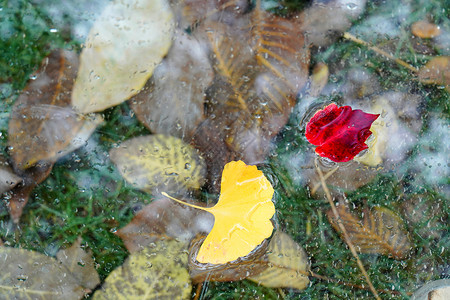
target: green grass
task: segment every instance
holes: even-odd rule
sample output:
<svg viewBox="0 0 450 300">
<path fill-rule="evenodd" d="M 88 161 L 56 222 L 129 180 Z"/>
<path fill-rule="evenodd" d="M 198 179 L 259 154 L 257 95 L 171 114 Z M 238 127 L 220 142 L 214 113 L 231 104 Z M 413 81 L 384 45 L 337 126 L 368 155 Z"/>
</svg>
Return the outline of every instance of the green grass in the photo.
<svg viewBox="0 0 450 300">
<path fill-rule="evenodd" d="M 107 156 L 108 150 L 121 141 L 149 132 L 139 123 L 126 103 L 104 111 L 105 122 L 91 138 L 92 145 L 89 151 L 80 148 L 57 163 L 48 179 L 34 189 L 18 226 L 14 226 L 9 218 L 4 201 L 0 205 L 0 237 L 7 246 L 21 247 L 53 255 L 62 247 L 70 245 L 80 236 L 93 252 L 102 281 L 115 268 L 122 264 L 128 253 L 123 243 L 113 232 L 126 225 L 138 209 L 152 200 L 149 195 L 134 189 L 125 182 Z M 421 196 L 419 204 L 424 208 L 423 216 L 413 222 L 405 218 L 414 246 L 410 257 L 402 262 L 382 256 L 360 255 L 376 289 L 395 290 L 398 294 L 380 293 L 384 299 L 403 299 L 425 282 L 450 276 L 448 269 L 450 239 L 448 233 L 449 201 L 442 192 L 442 186 L 423 184 L 413 165 L 414 160 L 423 150 L 418 146 L 413 149 L 404 163 L 406 167 L 403 176 L 399 177 L 393 172 L 383 172 L 368 184 L 354 191 L 340 191 L 356 206 L 385 206 L 402 214 L 402 203 Z M 308 189 L 289 174 L 289 157 L 301 151 L 312 151 L 294 117 L 288 127 L 277 138 L 277 148 L 262 168 L 274 184 L 276 191 L 277 225 L 304 247 L 311 261 L 311 269 L 316 273 L 334 280 L 354 285 L 365 285 L 364 280 L 350 251 L 328 222 L 324 212 L 330 207 L 326 200 L 312 197 Z M 1 29 L 11 33 L 7 38 L 0 39 L 1 56 L 0 61 L 0 144 L 2 153 L 7 155 L 7 118 L 12 104 L 25 85 L 31 73 L 38 68 L 42 59 L 53 49 L 61 47 L 80 47 L 67 35 L 49 32 L 53 25 L 50 18 L 27 1 L 2 1 Z M 439 117 L 449 122 L 449 94 L 444 90 L 418 83 L 410 71 L 360 45 L 346 40 L 341 40 L 326 49 L 314 51 L 313 62 L 323 61 L 333 69 L 343 69 L 333 75 L 333 80 L 342 85 L 349 68 L 362 66 L 373 72 L 380 81 L 382 90 L 414 91 L 424 97 L 422 137 L 428 134 L 431 118 Z M 366 299 L 372 297 L 370 291 L 311 277 L 311 285 L 304 291 L 265 288 L 247 280 L 228 283 L 208 282 L 203 286 L 202 295 L 203 299 L 348 299 Z M 400 34 L 390 41 L 371 35 L 359 36 L 374 45 L 389 47 L 397 57 L 418 67 L 430 58 L 415 52 L 408 29 L 410 24 L 427 16 L 449 28 L 444 1 L 410 1 L 411 5 L 416 8 L 401 25 Z M 370 4 L 363 17 L 353 25 L 357 28 L 363 28 L 367 19 L 374 15 L 390 15 L 401 2 L 381 4 L 377 1 Z M 303 5 L 304 1 L 288 0 L 278 13 L 287 13 Z"/>
</svg>

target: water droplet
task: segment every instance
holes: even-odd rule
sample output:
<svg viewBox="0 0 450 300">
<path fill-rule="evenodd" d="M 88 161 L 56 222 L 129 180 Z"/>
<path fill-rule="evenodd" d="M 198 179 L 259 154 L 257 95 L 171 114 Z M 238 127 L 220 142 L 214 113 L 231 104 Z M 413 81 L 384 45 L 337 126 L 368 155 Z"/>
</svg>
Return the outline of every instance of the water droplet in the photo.
<svg viewBox="0 0 450 300">
<path fill-rule="evenodd" d="M 351 10 L 354 10 L 359 6 L 354 3 L 348 3 L 347 6 L 347 8 Z"/>
</svg>

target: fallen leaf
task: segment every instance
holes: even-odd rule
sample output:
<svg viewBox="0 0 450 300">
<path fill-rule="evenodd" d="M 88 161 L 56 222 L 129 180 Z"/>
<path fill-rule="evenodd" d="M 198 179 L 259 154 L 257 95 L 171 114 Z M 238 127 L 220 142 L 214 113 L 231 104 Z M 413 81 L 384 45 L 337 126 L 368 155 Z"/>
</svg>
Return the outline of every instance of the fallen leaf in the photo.
<svg viewBox="0 0 450 300">
<path fill-rule="evenodd" d="M 370 210 L 365 209 L 363 219 L 361 220 L 354 216 L 346 204 L 341 203 L 337 208 L 341 221 L 348 233 L 350 240 L 359 253 L 381 254 L 390 256 L 396 259 L 403 259 L 407 257 L 412 246 L 410 241 L 409 234 L 403 228 L 403 222 L 401 218 L 397 216 L 394 212 L 386 208 L 380 207 L 376 207 Z M 340 231 L 335 217 L 330 209 L 327 213 L 328 219 L 336 230 Z"/>
<path fill-rule="evenodd" d="M 95 267 L 95 263 L 92 254 L 91 250 L 86 251 L 81 248 L 82 240 L 80 236 L 73 244 L 72 246 L 68 248 L 63 250 L 59 250 L 56 255 L 57 260 L 62 263 L 73 276 L 76 280 L 78 284 L 85 288 L 85 289 L 92 290 L 100 283 L 100 279 Z"/>
<path fill-rule="evenodd" d="M 303 249 L 285 233 L 278 231 L 274 233 L 269 245 L 267 252 L 268 268 L 256 275 L 248 278 L 249 279 L 267 287 L 274 288 L 294 288 L 300 290 L 302 290 L 306 288 L 310 282 L 308 277 L 309 265 L 307 255 Z"/>
<path fill-rule="evenodd" d="M 23 249 L 4 247 L 0 247 L 0 268 L 2 275 L 0 278 L 0 293 L 4 299 L 80 299 L 84 298 L 86 293 L 69 271 L 54 258 L 42 254 L 37 252 Z"/>
<path fill-rule="evenodd" d="M 139 92 L 169 49 L 172 42 L 174 23 L 173 14 L 167 0 L 115 0 L 108 5 L 94 24 L 86 41 L 86 46 L 82 51 L 80 59 L 80 69 L 74 87 L 72 98 L 72 104 L 79 112 L 86 113 L 100 111 L 123 102 Z"/>
<path fill-rule="evenodd" d="M 118 147 L 110 150 L 110 158 L 115 163 L 123 177 L 136 188 L 149 192 L 159 194 L 158 190 L 162 188 L 166 191 L 181 194 L 184 189 L 196 189 L 200 188 L 204 180 L 205 168 L 203 160 L 194 148 L 175 137 L 163 135 L 150 135 L 133 138 L 124 142 Z"/>
<path fill-rule="evenodd" d="M 8 191 L 15 187 L 16 185 L 22 181 L 22 179 L 14 173 L 12 169 L 2 155 L 0 155 L 0 194 L 4 194 L 3 193 Z"/>
<path fill-rule="evenodd" d="M 316 146 L 315 152 L 322 157 L 326 157 L 335 162 L 345 162 L 353 159 L 360 152 L 368 148 L 366 141 L 371 134 L 370 128 L 373 122 L 377 119 L 379 115 L 371 114 L 366 113 L 360 110 L 354 110 L 349 106 L 339 107 L 333 103 L 315 113 L 306 126 L 305 136 L 310 143 Z"/>
<path fill-rule="evenodd" d="M 206 208 L 182 202 L 163 193 L 162 194 L 180 203 L 212 213 L 215 219 L 215 224 L 198 251 L 197 261 L 201 263 L 222 264 L 235 260 L 248 254 L 265 239 L 272 235 L 273 227 L 270 218 L 276 213 L 272 198 L 274 191 L 270 183 L 261 171 L 255 166 L 249 166 L 241 161 L 232 161 L 224 167 L 221 184 L 221 192 L 218 203 L 214 207 Z"/>
<path fill-rule="evenodd" d="M 185 244 L 174 240 L 160 240 L 138 252 L 132 253 L 122 265 L 109 274 L 100 290 L 96 291 L 93 297 L 94 300 L 103 299 L 190 299 L 191 291 L 192 288 L 187 269 L 187 254 L 185 250 Z"/>
<path fill-rule="evenodd" d="M 289 19 L 278 17 L 264 11 L 258 5 L 251 13 L 235 16 L 232 22 L 223 21 L 212 16 L 197 27 L 193 34 L 208 45 L 216 76 L 211 86 L 207 90 L 205 115 L 210 126 L 220 131 L 217 135 L 222 137 L 228 148 L 236 158 L 251 164 L 262 163 L 270 149 L 271 140 L 284 126 L 296 101 L 296 95 L 306 82 L 308 72 L 309 52 L 305 45 L 303 35 L 299 28 L 299 21 L 295 18 Z M 222 170 L 225 159 L 217 158 L 209 167 L 214 170 Z M 205 153 L 201 147 L 208 143 L 198 143 L 204 132 L 196 132 L 195 139 L 196 146 Z M 205 140 L 211 136 L 206 133 Z M 219 153 L 228 153 L 220 149 Z"/>
<path fill-rule="evenodd" d="M 175 40 L 167 56 L 157 68 L 143 90 L 135 96 L 130 99 L 130 105 L 139 120 L 154 133 L 172 135 L 190 141 L 195 129 L 204 117 L 204 92 L 213 79 L 213 71 L 206 53 L 201 43 L 194 38 L 181 31 L 177 31 Z"/>
<path fill-rule="evenodd" d="M 446 90 L 450 93 L 450 56 L 438 56 L 432 58 L 428 63 L 419 70 L 418 76 L 420 81 L 425 84 L 433 84 L 445 86 Z"/>
<path fill-rule="evenodd" d="M 85 144 L 91 134 L 102 120 L 101 116 L 83 116 L 75 112 L 71 106 L 71 92 L 78 65 L 78 58 L 75 52 L 60 50 L 55 50 L 43 62 L 36 76 L 31 79 L 24 90 L 14 104 L 9 122 L 8 137 L 9 150 L 13 161 L 18 168 L 25 169 L 30 167 L 42 160 L 52 162 L 81 146 Z"/>
<path fill-rule="evenodd" d="M 436 25 L 425 20 L 414 22 L 411 27 L 411 32 L 416 36 L 422 38 L 432 38 L 437 36 L 440 35 L 441 31 L 439 27 L 439 26 Z"/>
<path fill-rule="evenodd" d="M 17 174 L 20 175 L 23 181 L 13 189 L 11 191 L 7 192 L 5 197 L 7 206 L 9 210 L 10 215 L 14 223 L 18 224 L 24 208 L 28 201 L 30 195 L 32 191 L 36 186 L 47 178 L 51 172 L 53 164 L 47 163 L 40 163 Z"/>
<path fill-rule="evenodd" d="M 213 226 L 214 220 L 212 215 L 204 211 L 188 207 L 174 202 L 166 198 L 158 199 L 147 205 L 135 215 L 131 222 L 119 230 L 115 233 L 123 240 L 127 250 L 131 253 L 138 251 L 145 247 L 149 244 L 163 237 L 167 237 L 188 243 L 194 237 L 198 234 L 204 232 L 209 232 Z M 197 205 L 202 205 L 199 203 L 188 202 Z"/>
<path fill-rule="evenodd" d="M 442 279 L 428 282 L 424 285 L 414 292 L 410 299 L 413 300 L 446 300 L 450 298 L 450 279 Z"/>
<path fill-rule="evenodd" d="M 217 264 L 201 263 L 196 260 L 198 252 L 206 237 L 206 236 L 199 235 L 194 239 L 191 242 L 189 249 L 188 263 L 189 273 L 194 284 L 206 281 L 217 281 L 221 282 L 230 281 L 242 280 L 248 277 L 259 273 L 267 268 L 267 263 L 262 260 L 264 255 L 266 252 L 268 244 L 267 240 L 265 240 L 246 256 L 240 257 L 234 261 L 223 263 L 225 264 Z"/>
</svg>

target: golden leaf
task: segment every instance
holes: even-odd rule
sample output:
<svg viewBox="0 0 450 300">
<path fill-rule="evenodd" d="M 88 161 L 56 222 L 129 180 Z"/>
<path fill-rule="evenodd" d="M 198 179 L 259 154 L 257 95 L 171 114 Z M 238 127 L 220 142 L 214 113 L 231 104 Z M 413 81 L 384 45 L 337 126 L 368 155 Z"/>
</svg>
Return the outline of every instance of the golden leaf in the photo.
<svg viewBox="0 0 450 300">
<path fill-rule="evenodd" d="M 82 49 L 80 67 L 74 87 L 72 99 L 73 106 L 82 113 L 101 111 L 107 108 L 121 103 L 139 92 L 169 49 L 172 42 L 174 19 L 169 3 L 165 0 L 117 0 L 110 3 L 95 22 L 86 41 L 86 47 Z"/>
<path fill-rule="evenodd" d="M 416 36 L 422 38 L 432 38 L 440 35 L 441 33 L 440 27 L 436 25 L 425 20 L 414 22 L 411 27 L 411 32 Z"/>
<path fill-rule="evenodd" d="M 178 200 L 169 196 L 164 192 L 163 195 L 183 204 L 210 212 L 215 216 L 215 222 L 213 228 L 206 238 L 197 255 L 197 260 L 202 263 L 221 264 L 232 261 L 248 254 L 265 239 L 272 235 L 273 227 L 270 218 L 275 214 L 275 207 L 271 200 L 274 191 L 270 183 L 261 171 L 255 166 L 247 166 L 243 161 L 232 161 L 225 166 L 222 175 L 221 192 L 218 203 L 214 207 L 206 208 L 192 205 Z"/>
<path fill-rule="evenodd" d="M 175 137 L 163 135 L 151 135 L 133 138 L 122 143 L 118 148 L 114 148 L 110 150 L 110 155 L 111 159 L 117 166 L 123 177 L 134 186 L 145 191 L 151 192 L 155 189 L 163 187 L 168 191 L 180 193 L 181 189 L 191 188 L 196 189 L 202 185 L 204 179 L 205 167 L 203 161 L 194 148 Z"/>
<path fill-rule="evenodd" d="M 354 216 L 346 205 L 341 203 L 337 208 L 341 220 L 349 235 L 350 239 L 357 251 L 361 253 L 380 254 L 391 256 L 396 259 L 404 259 L 409 253 L 411 246 L 409 235 L 402 227 L 404 221 L 392 211 L 386 208 L 380 207 L 376 207 L 371 210 L 365 209 L 363 221 Z M 327 216 L 330 222 L 337 231 L 340 231 L 335 217 L 331 210 L 327 212 Z"/>
<path fill-rule="evenodd" d="M 131 254 L 124 263 L 124 264 L 110 273 L 101 289 L 96 292 L 93 297 L 94 300 L 101 299 L 190 299 L 191 291 L 192 288 L 188 272 L 186 268 L 187 260 L 187 254 L 185 250 L 185 244 L 174 240 L 158 240 L 152 245 L 145 248 L 141 251 Z"/>
<path fill-rule="evenodd" d="M 269 244 L 268 251 L 268 268 L 257 275 L 247 278 L 267 287 L 273 288 L 277 287 L 294 288 L 300 290 L 304 289 L 309 285 L 308 270 L 309 268 L 307 255 L 303 249 L 285 233 L 277 231 L 273 236 Z"/>
</svg>

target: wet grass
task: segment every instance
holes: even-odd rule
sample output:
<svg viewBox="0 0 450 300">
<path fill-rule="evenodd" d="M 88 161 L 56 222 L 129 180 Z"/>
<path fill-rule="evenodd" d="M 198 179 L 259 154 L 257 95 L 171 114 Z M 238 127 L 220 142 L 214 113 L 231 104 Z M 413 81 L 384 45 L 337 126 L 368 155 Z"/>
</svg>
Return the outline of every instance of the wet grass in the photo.
<svg viewBox="0 0 450 300">
<path fill-rule="evenodd" d="M 114 145 L 131 137 L 149 133 L 136 119 L 125 103 L 104 112 L 105 122 L 90 139 L 90 145 L 66 156 L 56 164 L 49 178 L 34 189 L 18 227 L 11 223 L 6 208 L 6 198 L 0 205 L 0 237 L 6 245 L 34 250 L 53 256 L 61 247 L 69 245 L 80 236 L 93 252 L 100 276 L 103 280 L 113 269 L 122 264 L 128 254 L 122 242 L 113 232 L 130 222 L 134 213 L 151 200 L 150 196 L 134 189 L 125 183 L 116 169 L 107 158 L 107 152 Z M 300 299 L 365 299 L 373 297 L 368 290 L 360 288 L 365 282 L 348 248 L 328 222 L 325 213 L 329 206 L 325 200 L 311 196 L 309 189 L 292 178 L 285 163 L 293 152 L 311 151 L 298 124 L 292 122 L 277 138 L 277 149 L 264 167 L 265 173 L 272 177 L 276 189 L 277 225 L 303 246 L 310 258 L 312 271 L 333 281 L 311 277 L 311 285 L 302 292 L 289 289 L 269 289 L 248 281 L 225 283 L 210 282 L 204 285 L 201 295 L 206 299 Z M 382 298 L 408 298 L 409 294 L 427 281 L 450 277 L 448 264 L 450 240 L 448 233 L 449 202 L 443 190 L 450 182 L 446 179 L 439 185 L 422 184 L 421 176 L 411 164 L 423 149 L 417 145 L 411 152 L 404 164 L 408 166 L 401 177 L 388 171 L 379 175 L 368 184 L 354 191 L 342 191 L 349 201 L 357 206 L 384 206 L 403 213 L 403 203 L 419 199 L 416 204 L 423 208 L 423 214 L 416 219 L 404 218 L 414 246 L 408 259 L 400 261 L 382 256 L 360 255 L 376 288 L 395 292 L 381 292 Z M 7 118 L 12 104 L 25 85 L 31 73 L 37 69 L 42 59 L 53 49 L 60 47 L 78 47 L 67 35 L 51 32 L 52 22 L 40 9 L 26 1 L 2 1 L 2 31 L 9 33 L 0 39 L 1 56 L 0 61 L 0 144 L 3 154 L 7 156 Z M 422 109 L 424 122 L 421 135 L 426 136 L 430 127 L 431 118 L 439 117 L 449 122 L 449 94 L 444 90 L 418 83 L 410 71 L 360 45 L 348 40 L 340 40 L 325 50 L 315 51 L 314 62 L 325 62 L 328 66 L 345 65 L 343 71 L 333 74 L 335 82 L 343 81 L 348 67 L 364 67 L 376 74 L 383 90 L 415 91 L 425 99 Z M 429 16 L 436 22 L 449 26 L 443 1 L 412 1 L 413 10 L 400 25 L 400 34 L 388 43 L 396 56 L 417 67 L 430 58 L 414 51 L 408 28 L 413 22 Z M 390 15 L 401 3 L 383 3 L 373 0 L 361 20 L 356 21 L 354 26 L 362 28 L 369 17 L 375 15 Z M 305 2 L 289 0 L 279 13 L 288 13 Z M 367 35 L 365 40 L 373 44 L 384 43 L 377 36 Z"/>
</svg>

